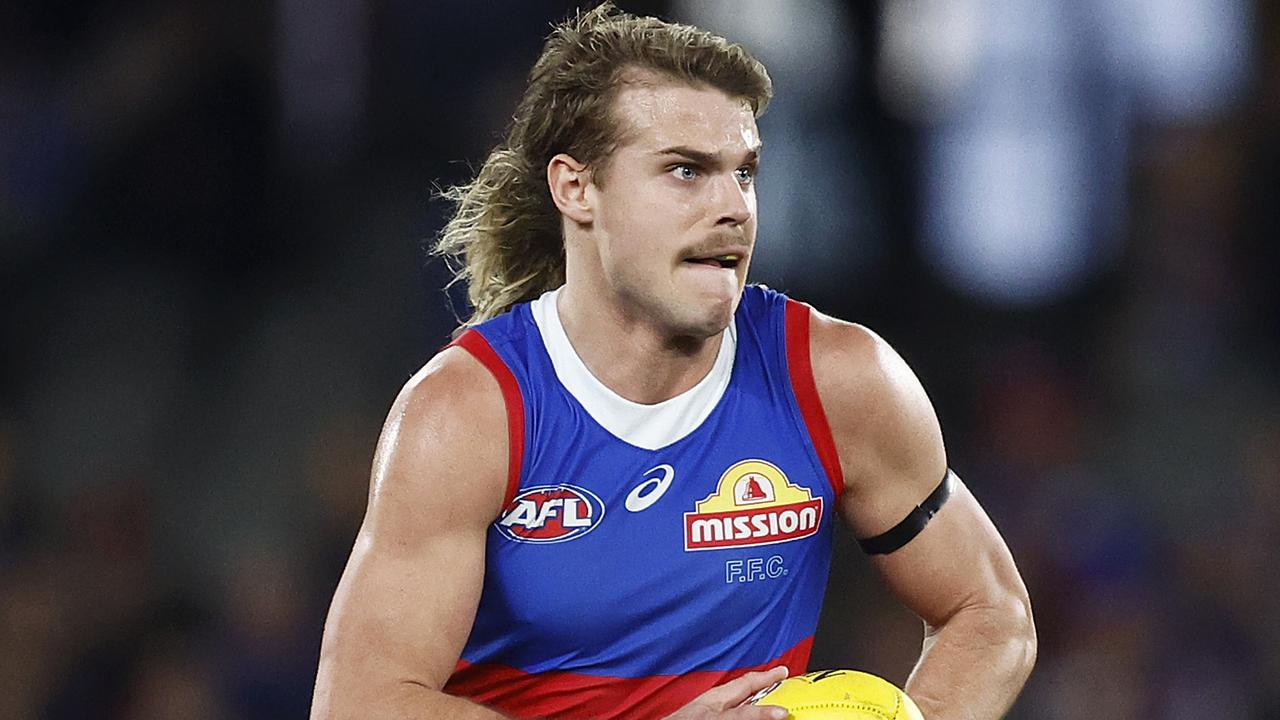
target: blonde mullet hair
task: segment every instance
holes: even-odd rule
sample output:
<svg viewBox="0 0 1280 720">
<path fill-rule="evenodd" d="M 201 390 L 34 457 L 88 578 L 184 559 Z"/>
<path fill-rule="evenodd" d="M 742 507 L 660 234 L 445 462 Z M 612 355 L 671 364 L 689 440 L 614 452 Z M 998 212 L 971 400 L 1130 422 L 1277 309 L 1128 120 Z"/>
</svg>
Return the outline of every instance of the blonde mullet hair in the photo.
<svg viewBox="0 0 1280 720">
<path fill-rule="evenodd" d="M 772 97 L 772 83 L 764 67 L 740 46 L 699 28 L 623 13 L 607 1 L 592 10 L 579 12 L 554 28 L 530 74 L 529 82 L 504 139 L 490 154 L 472 182 L 444 190 L 441 196 L 455 204 L 454 213 L 440 234 L 432 253 L 444 257 L 455 275 L 450 284 L 465 282 L 474 312 L 465 324 L 475 325 L 565 283 L 565 257 L 560 213 L 552 201 L 546 180 L 546 167 L 553 156 L 565 152 L 593 170 L 592 181 L 601 186 L 606 161 L 623 137 L 611 113 L 612 102 L 629 69 L 647 71 L 696 86 L 710 86 L 747 102 L 758 117 Z"/>
</svg>

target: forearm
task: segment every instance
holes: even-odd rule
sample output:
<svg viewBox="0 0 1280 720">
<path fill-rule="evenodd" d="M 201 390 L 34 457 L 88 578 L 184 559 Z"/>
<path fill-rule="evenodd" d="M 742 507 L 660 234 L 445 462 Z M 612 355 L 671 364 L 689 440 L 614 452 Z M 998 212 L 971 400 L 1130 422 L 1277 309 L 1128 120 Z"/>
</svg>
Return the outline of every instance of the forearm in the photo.
<svg viewBox="0 0 1280 720">
<path fill-rule="evenodd" d="M 939 628 L 930 628 L 926 635 L 922 655 L 904 689 L 916 701 L 927 720 L 998 720 L 1010 708 L 1023 686 L 1034 664 L 1036 653 L 1036 635 L 1029 609 L 1021 603 L 1012 603 L 1005 607 L 970 607 L 958 612 Z"/>
</svg>

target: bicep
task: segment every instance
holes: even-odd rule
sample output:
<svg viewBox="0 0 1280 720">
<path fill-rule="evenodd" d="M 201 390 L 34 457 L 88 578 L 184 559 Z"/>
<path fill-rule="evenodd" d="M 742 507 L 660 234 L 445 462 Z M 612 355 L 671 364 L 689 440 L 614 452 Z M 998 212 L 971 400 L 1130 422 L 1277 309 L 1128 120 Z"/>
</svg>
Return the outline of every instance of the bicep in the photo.
<svg viewBox="0 0 1280 720">
<path fill-rule="evenodd" d="M 405 685 L 440 689 L 451 673 L 472 625 L 484 574 L 484 532 L 463 528 L 450 528 L 424 533 L 413 543 L 382 535 L 368 524 L 361 532 L 334 598 L 326 626 L 321 674 L 348 703 L 363 695 L 382 698 L 405 689 Z"/>
<path fill-rule="evenodd" d="M 936 490 L 946 474 L 946 454 L 937 417 L 921 383 L 904 361 L 888 344 L 866 329 L 820 316 L 814 322 L 815 373 L 829 416 L 846 480 L 840 507 L 843 518 L 861 540 L 877 536 L 897 526 Z M 904 545 L 886 555 L 872 555 L 872 562 L 898 597 L 931 625 L 939 625 L 960 609 L 977 604 L 1025 601 L 1025 590 L 1005 543 L 975 498 L 957 477 L 950 497 L 922 529 Z"/>
<path fill-rule="evenodd" d="M 422 377 L 409 385 L 393 407 L 379 443 L 372 474 L 368 511 L 336 593 L 326 624 L 316 691 L 316 705 L 357 710 L 406 710 L 423 689 L 438 691 L 450 676 L 471 629 L 483 584 L 487 528 L 501 504 L 506 472 L 505 414 L 493 378 L 469 367 L 433 371 L 430 364 Z"/>
<path fill-rule="evenodd" d="M 884 579 L 888 588 L 908 607 L 932 627 L 939 627 L 963 608 L 1023 602 L 1026 592 L 1005 542 L 979 503 L 957 478 L 950 498 L 917 536 L 901 548 L 889 554 L 872 556 L 872 564 Z"/>
</svg>

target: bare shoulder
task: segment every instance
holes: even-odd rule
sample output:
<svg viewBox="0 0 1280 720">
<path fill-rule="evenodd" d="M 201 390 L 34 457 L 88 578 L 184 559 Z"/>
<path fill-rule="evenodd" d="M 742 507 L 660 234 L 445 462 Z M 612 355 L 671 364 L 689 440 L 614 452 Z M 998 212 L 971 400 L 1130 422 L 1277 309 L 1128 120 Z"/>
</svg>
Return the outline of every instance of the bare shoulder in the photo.
<svg viewBox="0 0 1280 720">
<path fill-rule="evenodd" d="M 381 506 L 392 505 L 427 509 L 447 507 L 461 510 L 487 523 L 498 514 L 506 487 L 508 443 L 506 406 L 497 380 L 473 355 L 455 345 L 437 354 L 406 382 L 393 404 L 383 428 L 374 461 L 370 491 L 370 520 Z"/>
<path fill-rule="evenodd" d="M 894 365 L 902 362 L 896 353 L 880 336 L 865 326 L 835 318 L 815 310 L 811 314 L 810 340 L 812 357 L 815 374 L 822 373 L 823 377 L 815 378 L 820 382 L 825 381 L 848 385 L 855 385 L 862 381 L 871 380 L 881 383 L 888 379 L 887 374 L 895 370 Z"/>
<path fill-rule="evenodd" d="M 898 353 L 881 337 L 862 325 L 839 320 L 815 311 L 811 315 L 811 354 L 815 382 L 835 441 L 845 479 L 845 513 L 860 535 L 875 534 L 889 528 L 926 497 L 945 474 L 946 462 L 941 432 L 933 406 L 918 378 Z"/>
</svg>

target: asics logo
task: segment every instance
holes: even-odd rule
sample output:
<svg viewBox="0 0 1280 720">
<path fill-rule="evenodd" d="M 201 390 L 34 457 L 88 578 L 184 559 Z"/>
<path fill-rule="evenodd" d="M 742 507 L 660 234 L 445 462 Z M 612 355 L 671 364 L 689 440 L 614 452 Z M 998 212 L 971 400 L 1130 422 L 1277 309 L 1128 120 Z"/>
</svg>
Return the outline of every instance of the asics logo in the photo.
<svg viewBox="0 0 1280 720">
<path fill-rule="evenodd" d="M 645 472 L 646 477 L 656 472 L 661 472 L 660 476 L 649 477 L 642 483 L 634 488 L 627 496 L 625 502 L 626 509 L 632 512 L 639 512 L 647 509 L 659 500 L 671 485 L 675 475 L 675 469 L 670 464 L 661 464 Z"/>
</svg>

